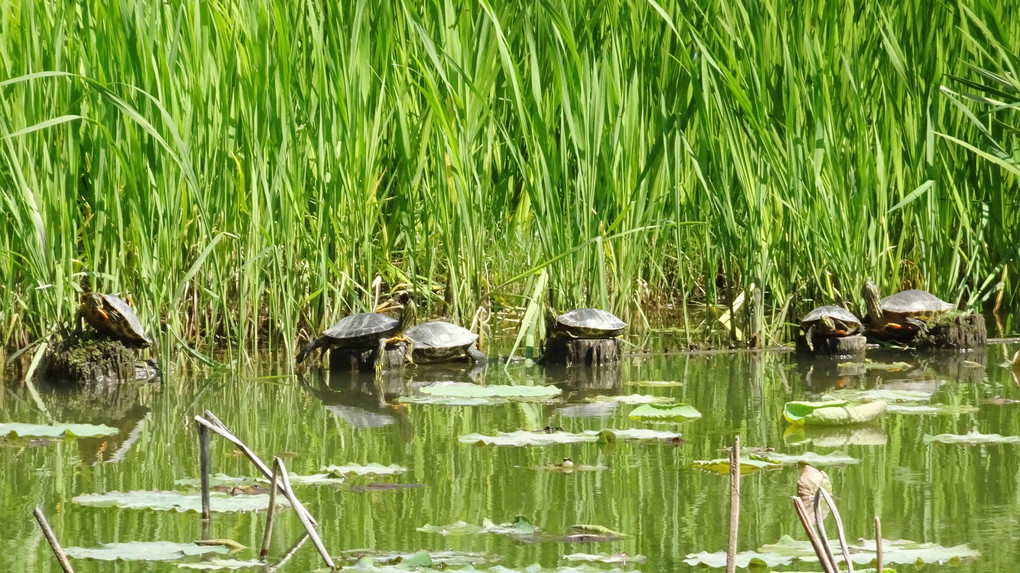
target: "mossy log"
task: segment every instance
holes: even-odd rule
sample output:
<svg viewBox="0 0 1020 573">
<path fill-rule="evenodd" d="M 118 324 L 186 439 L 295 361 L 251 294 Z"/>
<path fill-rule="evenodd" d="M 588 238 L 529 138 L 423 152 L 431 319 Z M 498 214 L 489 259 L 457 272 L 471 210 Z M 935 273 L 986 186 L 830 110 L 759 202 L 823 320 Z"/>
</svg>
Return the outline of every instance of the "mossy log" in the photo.
<svg viewBox="0 0 1020 573">
<path fill-rule="evenodd" d="M 919 349 L 941 349 L 968 350 L 985 346 L 987 342 L 987 333 L 984 317 L 979 314 L 960 314 L 938 319 L 927 324 L 927 331 L 917 332 L 913 345 Z"/>
<path fill-rule="evenodd" d="M 83 332 L 72 334 L 54 345 L 47 351 L 45 371 L 50 380 L 83 385 L 101 385 L 132 381 L 155 381 L 161 376 L 155 361 L 139 359 L 137 350 L 128 347 L 119 341 L 96 333 Z"/>
<path fill-rule="evenodd" d="M 595 366 L 619 362 L 622 356 L 622 342 L 619 338 L 580 339 L 553 337 L 547 340 L 544 358 L 544 362 L 548 364 L 579 365 Z"/>
<path fill-rule="evenodd" d="M 866 349 L 867 340 L 864 335 L 842 336 L 813 336 L 813 350 L 809 348 L 806 337 L 802 334 L 797 336 L 796 349 L 798 353 L 820 356 L 853 356 L 863 354 Z"/>
<path fill-rule="evenodd" d="M 353 371 L 370 372 L 374 371 L 378 355 L 378 347 L 342 347 L 330 349 L 330 370 L 335 371 Z M 387 346 L 384 351 L 382 367 L 385 370 L 399 368 L 404 364 L 406 344 L 402 342 L 397 342 Z"/>
</svg>

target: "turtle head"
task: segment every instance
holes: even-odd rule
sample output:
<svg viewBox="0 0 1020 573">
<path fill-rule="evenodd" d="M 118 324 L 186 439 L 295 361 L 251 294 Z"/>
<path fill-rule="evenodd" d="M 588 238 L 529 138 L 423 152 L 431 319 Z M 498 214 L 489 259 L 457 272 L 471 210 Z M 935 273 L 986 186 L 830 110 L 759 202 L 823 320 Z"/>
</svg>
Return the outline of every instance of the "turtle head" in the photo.
<svg viewBox="0 0 1020 573">
<path fill-rule="evenodd" d="M 870 320 L 874 323 L 880 322 L 883 312 L 880 300 L 880 293 L 878 287 L 868 278 L 866 280 L 861 293 L 864 299 Z"/>
<path fill-rule="evenodd" d="M 400 314 L 398 332 L 402 332 L 414 324 L 417 318 L 417 308 L 412 297 L 407 297 Z"/>
<path fill-rule="evenodd" d="M 109 316 L 104 308 L 104 302 L 102 297 L 100 294 L 92 292 L 86 292 L 81 297 L 81 303 L 82 309 L 89 312 L 94 316 L 105 320 L 109 320 Z"/>
</svg>

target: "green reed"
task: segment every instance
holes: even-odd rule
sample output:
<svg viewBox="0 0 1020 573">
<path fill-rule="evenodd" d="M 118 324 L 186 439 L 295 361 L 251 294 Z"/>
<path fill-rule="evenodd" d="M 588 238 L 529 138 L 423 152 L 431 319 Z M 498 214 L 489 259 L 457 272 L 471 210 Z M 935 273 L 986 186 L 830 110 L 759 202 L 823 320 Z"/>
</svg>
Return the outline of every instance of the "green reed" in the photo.
<svg viewBox="0 0 1020 573">
<path fill-rule="evenodd" d="M 296 335 L 312 335 L 348 312 L 372 308 L 379 276 L 384 298 L 397 290 L 413 288 L 429 312 L 469 322 L 479 305 L 524 309 L 537 293 L 559 310 L 578 305 L 605 306 L 635 320 L 662 303 L 724 305 L 756 286 L 764 304 L 754 310 L 774 341 L 782 325 L 812 304 L 835 301 L 860 309 L 857 293 L 866 276 L 888 290 L 917 285 L 974 308 L 997 296 L 1005 305 L 1016 299 L 1019 194 L 1014 152 L 1018 18 L 1016 7 L 966 0 L 951 5 L 933 0 L 892 8 L 875 1 L 812 5 L 777 0 L 631 3 L 555 0 L 539 2 L 357 2 L 324 5 L 239 1 L 177 5 L 139 1 L 111 6 L 0 0 L 0 346 L 16 348 L 69 324 L 80 272 L 96 273 L 97 289 L 132 293 L 144 321 L 174 347 L 182 342 L 205 354 L 217 346 L 246 356 L 266 342 L 292 348 Z M 534 292 L 534 277 L 545 271 L 549 288 Z"/>
</svg>

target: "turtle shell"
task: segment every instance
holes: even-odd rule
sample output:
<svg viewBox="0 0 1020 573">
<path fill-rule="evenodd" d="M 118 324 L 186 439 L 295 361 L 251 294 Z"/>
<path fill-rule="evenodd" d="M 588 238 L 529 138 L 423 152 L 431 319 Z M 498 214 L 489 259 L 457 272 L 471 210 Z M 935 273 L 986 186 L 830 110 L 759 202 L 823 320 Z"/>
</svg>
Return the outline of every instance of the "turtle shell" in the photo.
<svg viewBox="0 0 1020 573">
<path fill-rule="evenodd" d="M 379 313 L 359 313 L 345 317 L 323 332 L 321 339 L 333 339 L 328 343 L 334 347 L 376 347 L 380 338 L 388 338 L 397 334 L 399 324 L 398 320 Z"/>
<path fill-rule="evenodd" d="M 920 320 L 930 320 L 938 315 L 956 308 L 953 304 L 944 301 L 926 291 L 917 289 L 911 289 L 888 296 L 881 300 L 882 310 L 888 315 L 913 318 Z"/>
<path fill-rule="evenodd" d="M 627 324 L 611 313 L 599 309 L 589 308 L 584 308 L 571 311 L 557 316 L 554 328 L 554 334 L 572 338 L 610 338 L 620 335 Z"/>
<path fill-rule="evenodd" d="M 445 321 L 432 321 L 412 326 L 403 333 L 413 346 L 412 359 L 417 362 L 438 362 L 467 357 L 469 348 L 477 342 L 479 336 L 469 330 Z"/>
<path fill-rule="evenodd" d="M 801 328 L 806 332 L 814 326 L 813 334 L 820 336 L 849 336 L 861 331 L 863 327 L 859 319 L 849 311 L 838 305 L 826 305 L 814 309 L 801 319 Z"/>
<path fill-rule="evenodd" d="M 82 296 L 81 314 L 90 325 L 98 331 L 108 335 L 125 343 L 143 348 L 151 345 L 152 341 L 147 337 L 139 319 L 131 306 L 124 300 L 111 294 L 95 293 L 87 293 Z"/>
</svg>

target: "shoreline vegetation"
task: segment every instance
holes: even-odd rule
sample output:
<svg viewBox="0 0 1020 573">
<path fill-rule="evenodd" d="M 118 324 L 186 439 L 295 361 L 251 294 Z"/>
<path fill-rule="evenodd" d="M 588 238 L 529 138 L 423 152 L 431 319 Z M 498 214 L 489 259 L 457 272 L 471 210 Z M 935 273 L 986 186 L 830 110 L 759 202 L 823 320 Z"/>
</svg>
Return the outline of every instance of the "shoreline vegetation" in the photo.
<svg viewBox="0 0 1020 573">
<path fill-rule="evenodd" d="M 80 272 L 92 273 L 97 292 L 131 293 L 144 325 L 168 347 L 246 355 L 270 344 L 295 350 L 342 316 L 371 309 L 379 276 L 384 297 L 413 289 L 423 313 L 469 325 L 481 306 L 537 326 L 544 297 L 556 308 L 605 307 L 640 328 L 645 311 L 675 308 L 682 328 L 695 328 L 684 309 L 704 303 L 707 315 L 724 313 L 742 295 L 761 302 L 734 316 L 741 329 L 758 324 L 767 344 L 780 340 L 784 327 L 815 305 L 843 304 L 861 316 L 860 287 L 869 276 L 886 292 L 922 287 L 966 310 L 1008 306 L 1017 300 L 1020 199 L 1016 153 L 1020 11 L 1017 3 L 923 1 L 895 6 L 873 0 L 833 4 L 771 0 L 759 2 L 480 1 L 284 3 L 258 1 L 74 3 L 0 0 L 0 348 L 10 353 L 69 325 L 77 307 Z"/>
</svg>

